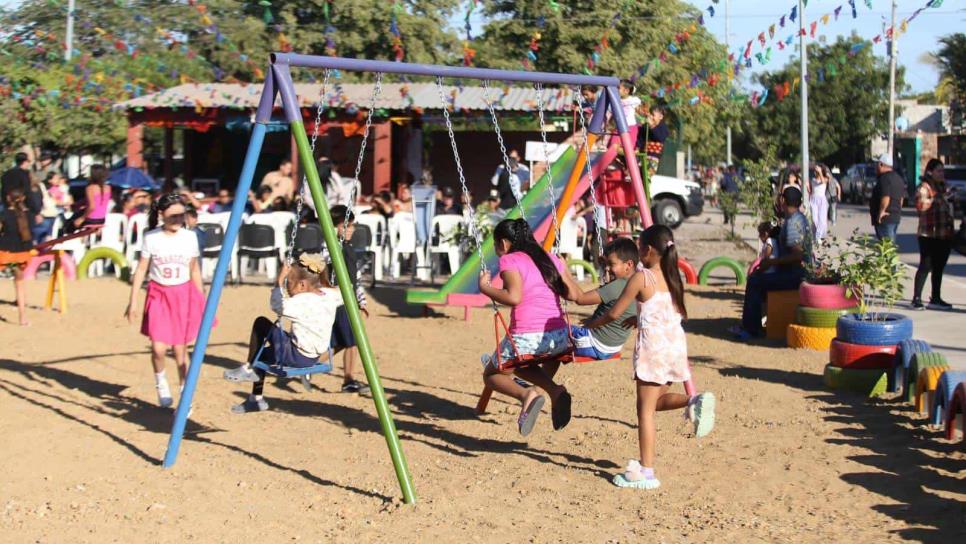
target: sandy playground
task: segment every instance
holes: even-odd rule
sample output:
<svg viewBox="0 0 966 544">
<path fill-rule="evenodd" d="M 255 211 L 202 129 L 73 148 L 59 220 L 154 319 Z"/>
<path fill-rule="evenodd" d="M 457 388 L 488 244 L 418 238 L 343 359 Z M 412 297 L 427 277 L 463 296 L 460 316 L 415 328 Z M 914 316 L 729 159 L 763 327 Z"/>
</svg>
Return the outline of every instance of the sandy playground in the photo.
<svg viewBox="0 0 966 544">
<path fill-rule="evenodd" d="M 472 411 L 481 388 L 479 354 L 493 347 L 491 314 L 479 309 L 466 324 L 456 308 L 422 318 L 421 309 L 403 305 L 402 290 L 373 290 L 369 329 L 388 397 L 414 477 L 418 505 L 403 505 L 371 399 L 339 392 L 340 374 L 317 377 L 315 391 L 307 394 L 294 382 L 266 387 L 271 412 L 245 416 L 230 415 L 229 408 L 247 393 L 246 387 L 224 382 L 220 374 L 243 359 L 249 326 L 256 314 L 268 312 L 267 287 L 249 286 L 226 289 L 178 464 L 171 470 L 160 469 L 173 413 L 157 407 L 146 342 L 122 317 L 128 287 L 112 278 L 71 283 L 68 315 L 32 311 L 30 329 L 14 328 L 15 307 L 0 304 L 0 452 L 6 467 L 0 491 L 0 533 L 4 542 L 374 542 L 801 542 L 966 541 L 966 455 L 959 444 L 946 443 L 903 404 L 829 392 L 820 383 L 825 354 L 789 350 L 764 343 L 748 346 L 731 342 L 724 331 L 738 316 L 741 291 L 723 287 L 689 288 L 689 346 L 697 387 L 718 393 L 718 426 L 708 438 L 695 441 L 678 412 L 659 414 L 657 473 L 664 486 L 652 492 L 617 489 L 608 481 L 637 451 L 631 370 L 627 361 L 563 368 L 560 376 L 574 396 L 574 420 L 564 431 L 552 432 L 548 413 L 527 441 L 520 438 L 514 424 L 518 409 L 497 396 L 483 418 Z M 32 282 L 28 297 L 33 306 L 42 300 L 43 282 Z"/>
</svg>

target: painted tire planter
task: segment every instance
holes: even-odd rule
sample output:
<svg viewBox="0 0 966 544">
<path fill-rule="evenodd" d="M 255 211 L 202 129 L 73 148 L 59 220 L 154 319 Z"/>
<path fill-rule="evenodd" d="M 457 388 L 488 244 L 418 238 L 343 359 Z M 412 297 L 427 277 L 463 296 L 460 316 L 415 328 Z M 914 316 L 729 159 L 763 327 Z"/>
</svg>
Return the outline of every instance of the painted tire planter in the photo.
<svg viewBox="0 0 966 544">
<path fill-rule="evenodd" d="M 858 312 L 858 307 L 854 307 L 845 309 L 830 309 L 814 308 L 803 306 L 799 306 L 797 312 L 796 323 L 802 325 L 812 327 L 835 328 L 838 318 L 848 314 Z"/>
<path fill-rule="evenodd" d="M 966 371 L 956 371 L 946 370 L 939 378 L 930 412 L 932 423 L 937 426 L 942 424 L 945 420 L 945 412 L 948 407 L 955 388 L 959 383 L 966 382 Z"/>
<path fill-rule="evenodd" d="M 947 440 L 952 440 L 955 435 L 955 427 L 957 415 L 962 415 L 960 429 L 963 434 L 963 444 L 966 444 L 966 382 L 961 382 L 955 388 L 946 411 L 945 426 L 946 436 Z"/>
<path fill-rule="evenodd" d="M 685 283 L 688 285 L 698 285 L 698 275 L 694 267 L 689 262 L 682 258 L 679 258 L 678 263 L 678 269 L 685 277 Z"/>
<path fill-rule="evenodd" d="M 869 345 L 895 345 L 904 340 L 912 339 L 913 322 L 908 318 L 898 314 L 878 314 L 880 320 L 872 321 L 865 319 L 869 314 L 848 314 L 838 319 L 836 324 L 837 336 L 842 341 L 854 344 Z"/>
<path fill-rule="evenodd" d="M 807 282 L 803 282 L 799 288 L 799 298 L 801 306 L 812 308 L 836 310 L 852 308 L 858 304 L 855 298 L 847 297 L 845 287 L 837 284 L 815 284 Z"/>
<path fill-rule="evenodd" d="M 913 402 L 916 396 L 917 382 L 919 375 L 924 369 L 934 367 L 948 369 L 948 363 L 945 357 L 941 353 L 935 352 L 930 352 L 926 353 L 918 353 L 914 355 L 905 376 L 905 381 L 903 395 L 906 402 Z"/>
<path fill-rule="evenodd" d="M 108 259 L 120 270 L 120 279 L 125 282 L 130 276 L 130 270 L 126 258 L 119 252 L 111 248 L 105 247 L 96 247 L 86 252 L 81 260 L 77 265 L 77 279 L 88 279 L 88 269 L 95 260 Z"/>
<path fill-rule="evenodd" d="M 910 339 L 899 342 L 896 348 L 896 353 L 893 371 L 890 376 L 889 392 L 898 392 L 901 386 L 904 385 L 905 374 L 910 364 L 912 357 L 917 353 L 932 352 L 931 347 L 926 341 Z"/>
<path fill-rule="evenodd" d="M 703 264 L 698 274 L 698 283 L 706 286 L 711 272 L 717 268 L 724 267 L 731 269 L 735 275 L 738 286 L 746 284 L 747 277 L 743 266 L 737 261 L 729 257 L 720 256 L 711 259 Z"/>
<path fill-rule="evenodd" d="M 591 278 L 593 283 L 599 283 L 599 277 L 597 271 L 591 263 L 585 260 L 579 259 L 568 259 L 566 262 L 568 269 L 575 266 L 583 269 Z"/>
<path fill-rule="evenodd" d="M 828 364 L 824 368 L 823 379 L 824 384 L 830 388 L 850 391 L 870 397 L 881 395 L 886 392 L 887 380 L 886 372 L 879 369 L 863 369 L 841 368 Z"/>
<path fill-rule="evenodd" d="M 830 363 L 834 366 L 844 368 L 892 370 L 895 358 L 896 346 L 873 346 L 848 343 L 838 339 L 833 339 L 830 346 Z"/>
<path fill-rule="evenodd" d="M 827 351 L 836 335 L 836 330 L 833 328 L 824 328 L 810 327 L 794 324 L 790 324 L 787 329 L 786 334 L 787 343 L 788 347 L 799 349 L 808 349 L 816 351 Z"/>
<path fill-rule="evenodd" d="M 916 392 L 914 400 L 915 410 L 920 413 L 926 413 L 930 408 L 940 377 L 949 369 L 942 367 L 930 367 L 922 370 L 920 373 L 916 383 Z"/>
</svg>

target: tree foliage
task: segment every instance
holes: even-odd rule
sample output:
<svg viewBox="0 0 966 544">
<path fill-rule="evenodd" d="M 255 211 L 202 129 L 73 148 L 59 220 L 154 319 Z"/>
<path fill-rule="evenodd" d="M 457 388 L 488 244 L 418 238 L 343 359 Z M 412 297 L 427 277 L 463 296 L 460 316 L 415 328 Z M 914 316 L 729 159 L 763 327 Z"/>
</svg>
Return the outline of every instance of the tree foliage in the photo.
<svg viewBox="0 0 966 544">
<path fill-rule="evenodd" d="M 840 38 L 833 44 L 810 47 L 808 53 L 810 70 L 809 91 L 809 146 L 811 159 L 844 168 L 867 158 L 871 140 L 874 136 L 887 130 L 889 69 L 887 61 L 875 56 L 870 46 L 850 55 L 853 46 L 862 42 L 862 38 L 854 34 L 847 38 Z M 800 73 L 797 59 L 778 71 L 760 74 L 756 81 L 770 91 L 770 96 L 761 107 L 751 109 L 744 128 L 752 146 L 758 153 L 774 145 L 780 158 L 794 160 L 800 157 L 800 134 L 801 103 L 798 85 L 794 83 Z M 777 100 L 775 87 L 790 82 L 793 93 L 781 100 Z M 901 69 L 897 74 L 897 89 L 903 88 Z"/>
<path fill-rule="evenodd" d="M 957 126 L 963 126 L 964 110 L 964 104 L 966 104 L 966 34 L 958 33 L 939 38 L 940 47 L 933 57 L 939 68 L 940 74 L 940 83 L 937 89 L 937 94 L 942 94 L 944 98 L 948 98 L 952 106 L 954 122 Z"/>
<path fill-rule="evenodd" d="M 709 73 L 724 63 L 728 52 L 697 20 L 700 13 L 694 6 L 679 0 L 654 0 L 647 2 L 619 0 L 563 0 L 553 3 L 542 0 L 494 0 L 485 4 L 485 12 L 491 19 L 482 36 L 475 43 L 478 50 L 477 63 L 482 66 L 519 70 L 536 31 L 540 34 L 536 56 L 531 68 L 539 71 L 584 73 L 589 59 L 606 33 L 608 46 L 602 50 L 594 70 L 597 74 L 628 78 L 634 75 L 641 66 L 663 55 L 665 60 L 636 81 L 638 94 L 646 104 L 671 104 L 669 126 L 674 127 L 678 118 L 683 122 L 685 143 L 691 143 L 697 161 L 706 162 L 722 161 L 725 155 L 724 120 L 738 118 L 742 106 L 730 98 L 727 77 L 721 75 L 713 86 L 704 81 L 695 89 L 682 89 L 660 100 L 652 96 L 658 89 L 690 80 L 703 70 Z M 698 89 L 710 99 L 697 105 L 688 104 Z M 676 37 L 687 31 L 689 38 L 677 43 Z M 669 52 L 668 44 L 675 44 L 678 53 Z M 621 14 L 620 19 L 614 21 L 615 14 Z"/>
</svg>

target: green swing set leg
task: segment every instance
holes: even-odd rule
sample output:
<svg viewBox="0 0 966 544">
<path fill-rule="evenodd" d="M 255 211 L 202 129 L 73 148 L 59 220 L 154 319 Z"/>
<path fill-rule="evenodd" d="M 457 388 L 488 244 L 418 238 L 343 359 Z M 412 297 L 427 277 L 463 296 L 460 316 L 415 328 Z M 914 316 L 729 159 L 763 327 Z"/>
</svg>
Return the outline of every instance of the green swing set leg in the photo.
<svg viewBox="0 0 966 544">
<path fill-rule="evenodd" d="M 364 369 L 372 394 L 381 427 L 387 443 L 404 499 L 407 504 L 415 503 L 416 499 L 411 476 L 386 399 L 367 334 L 362 322 L 361 316 L 340 246 L 340 242 L 331 218 L 308 138 L 302 121 L 290 122 L 291 128 L 315 207 L 325 242 L 330 254 L 335 272 L 353 333 L 356 339 Z"/>
</svg>

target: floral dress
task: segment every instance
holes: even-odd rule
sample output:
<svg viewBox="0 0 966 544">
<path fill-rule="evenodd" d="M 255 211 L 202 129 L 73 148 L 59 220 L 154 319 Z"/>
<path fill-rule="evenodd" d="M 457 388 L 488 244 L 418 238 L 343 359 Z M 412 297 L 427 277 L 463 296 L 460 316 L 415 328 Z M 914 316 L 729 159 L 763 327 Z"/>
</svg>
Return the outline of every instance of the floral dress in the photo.
<svg viewBox="0 0 966 544">
<path fill-rule="evenodd" d="M 637 302 L 638 324 L 638 334 L 633 359 L 635 377 L 641 381 L 659 384 L 688 381 L 691 377 L 687 354 L 687 345 L 681 316 L 675 307 L 670 293 L 666 291 L 657 291 L 651 298 L 644 302 Z M 646 283 L 657 284 L 654 273 L 640 265 L 637 270 L 644 272 Z"/>
</svg>

